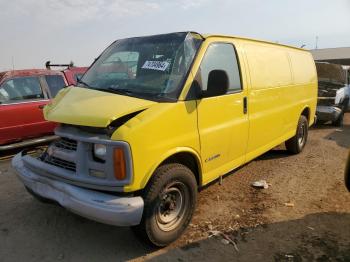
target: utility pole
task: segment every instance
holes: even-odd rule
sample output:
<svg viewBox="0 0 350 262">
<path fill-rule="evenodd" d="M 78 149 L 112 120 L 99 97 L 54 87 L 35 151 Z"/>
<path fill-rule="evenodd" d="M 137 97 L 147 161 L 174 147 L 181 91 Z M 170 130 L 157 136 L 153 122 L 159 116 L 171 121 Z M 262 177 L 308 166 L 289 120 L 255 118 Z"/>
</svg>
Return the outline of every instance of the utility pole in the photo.
<svg viewBox="0 0 350 262">
<path fill-rule="evenodd" d="M 318 43 L 319 37 L 317 35 L 316 38 L 315 49 L 318 49 Z"/>
</svg>

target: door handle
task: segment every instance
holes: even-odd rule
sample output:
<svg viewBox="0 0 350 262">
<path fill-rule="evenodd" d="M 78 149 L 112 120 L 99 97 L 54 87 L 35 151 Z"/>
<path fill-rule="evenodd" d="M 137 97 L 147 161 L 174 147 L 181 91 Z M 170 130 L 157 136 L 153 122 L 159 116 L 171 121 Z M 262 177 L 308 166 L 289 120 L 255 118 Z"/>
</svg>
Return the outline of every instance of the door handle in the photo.
<svg viewBox="0 0 350 262">
<path fill-rule="evenodd" d="M 46 106 L 44 105 L 39 105 L 38 108 L 40 109 L 42 109 Z"/>
<path fill-rule="evenodd" d="M 246 114 L 247 114 L 248 110 L 247 97 L 244 97 L 243 100 L 243 113 Z"/>
</svg>

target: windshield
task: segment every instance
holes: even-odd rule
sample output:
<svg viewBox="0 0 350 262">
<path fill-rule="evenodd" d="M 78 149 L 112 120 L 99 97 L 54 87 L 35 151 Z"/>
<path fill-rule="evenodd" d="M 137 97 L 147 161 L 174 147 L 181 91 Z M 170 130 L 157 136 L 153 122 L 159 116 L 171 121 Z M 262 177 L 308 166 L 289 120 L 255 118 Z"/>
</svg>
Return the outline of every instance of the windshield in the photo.
<svg viewBox="0 0 350 262">
<path fill-rule="evenodd" d="M 151 100 L 161 101 L 176 100 L 180 93 L 186 77 L 191 66 L 197 51 L 202 41 L 200 37 L 191 33 L 174 33 L 170 34 L 160 35 L 145 37 L 132 38 L 117 41 L 107 48 L 81 79 L 79 86 L 105 91 L 133 96 Z"/>
</svg>

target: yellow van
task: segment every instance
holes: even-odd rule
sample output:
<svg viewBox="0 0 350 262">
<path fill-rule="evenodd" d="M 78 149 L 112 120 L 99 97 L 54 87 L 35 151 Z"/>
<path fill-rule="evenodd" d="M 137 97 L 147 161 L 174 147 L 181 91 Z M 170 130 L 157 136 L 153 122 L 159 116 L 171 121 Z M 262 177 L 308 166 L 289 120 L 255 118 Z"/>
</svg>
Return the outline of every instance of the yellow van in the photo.
<svg viewBox="0 0 350 262">
<path fill-rule="evenodd" d="M 32 157 L 22 152 L 13 159 L 13 165 L 28 191 L 41 200 L 52 200 L 75 213 L 100 222 L 120 226 L 133 226 L 136 232 L 157 246 L 164 246 L 178 238 L 190 222 L 195 209 L 198 189 L 234 169 L 246 163 L 283 142 L 291 153 L 300 153 L 307 142 L 308 128 L 314 123 L 317 95 L 317 76 L 314 62 L 310 53 L 302 49 L 261 41 L 237 37 L 214 35 L 201 35 L 192 31 L 119 40 L 110 45 L 91 66 L 76 87 L 64 88 L 44 111 L 46 120 L 61 123 L 55 132 L 60 138 L 52 143 L 39 158 Z"/>
</svg>

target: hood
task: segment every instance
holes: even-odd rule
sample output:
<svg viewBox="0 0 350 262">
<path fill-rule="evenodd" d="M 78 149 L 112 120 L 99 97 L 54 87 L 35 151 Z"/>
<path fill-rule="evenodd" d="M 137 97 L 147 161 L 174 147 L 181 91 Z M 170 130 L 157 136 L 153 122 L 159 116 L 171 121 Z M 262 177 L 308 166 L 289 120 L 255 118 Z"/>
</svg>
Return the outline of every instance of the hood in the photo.
<svg viewBox="0 0 350 262">
<path fill-rule="evenodd" d="M 105 92 L 89 89 L 71 86 L 60 91 L 54 100 L 49 105 L 45 107 L 44 112 L 45 119 L 50 121 L 68 124 L 77 125 L 97 127 L 106 127 L 113 121 L 123 116 L 146 109 L 157 103 L 152 101 L 126 96 Z"/>
</svg>

